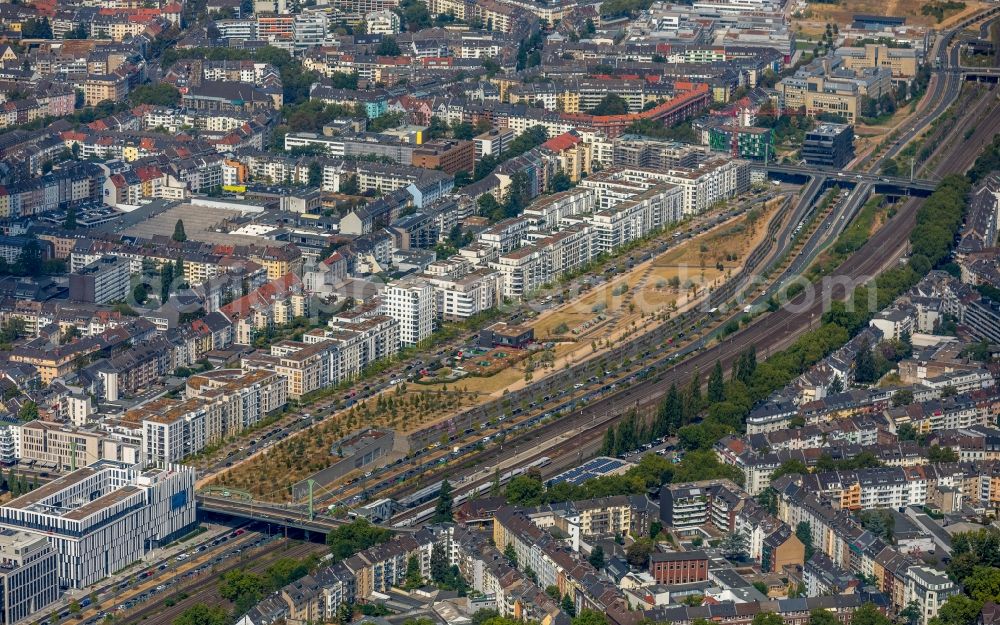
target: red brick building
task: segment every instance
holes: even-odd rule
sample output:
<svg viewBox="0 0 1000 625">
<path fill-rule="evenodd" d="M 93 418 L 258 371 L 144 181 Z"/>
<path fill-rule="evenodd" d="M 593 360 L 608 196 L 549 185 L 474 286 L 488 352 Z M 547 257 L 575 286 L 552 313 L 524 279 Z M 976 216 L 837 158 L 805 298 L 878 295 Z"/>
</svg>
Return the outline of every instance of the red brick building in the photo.
<svg viewBox="0 0 1000 625">
<path fill-rule="evenodd" d="M 681 552 L 653 553 L 650 558 L 650 572 L 657 582 L 663 584 L 681 584 L 708 580 L 708 555 L 703 551 Z"/>
<path fill-rule="evenodd" d="M 475 167 L 475 151 L 473 142 L 460 140 L 439 139 L 426 142 L 413 150 L 412 155 L 412 162 L 414 166 L 430 169 L 440 169 L 451 176 L 460 171 L 473 172 Z"/>
</svg>

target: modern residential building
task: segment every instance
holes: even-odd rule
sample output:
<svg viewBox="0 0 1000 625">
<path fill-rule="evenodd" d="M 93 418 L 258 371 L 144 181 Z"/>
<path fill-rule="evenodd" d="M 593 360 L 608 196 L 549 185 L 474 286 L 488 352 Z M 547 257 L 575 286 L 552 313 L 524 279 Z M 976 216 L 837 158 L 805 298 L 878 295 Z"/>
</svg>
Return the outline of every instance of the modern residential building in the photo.
<svg viewBox="0 0 1000 625">
<path fill-rule="evenodd" d="M 404 278 L 403 280 L 387 285 L 382 294 L 383 300 L 384 313 L 399 322 L 399 337 L 402 345 L 414 345 L 430 337 L 434 327 L 434 289 L 428 281 L 417 278 Z"/>
</svg>

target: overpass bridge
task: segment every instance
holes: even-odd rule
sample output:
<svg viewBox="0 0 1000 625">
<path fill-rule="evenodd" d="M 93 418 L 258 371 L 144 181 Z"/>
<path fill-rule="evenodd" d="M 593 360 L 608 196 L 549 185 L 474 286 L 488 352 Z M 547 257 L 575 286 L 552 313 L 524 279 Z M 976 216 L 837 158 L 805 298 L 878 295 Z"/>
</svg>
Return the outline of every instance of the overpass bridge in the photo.
<svg viewBox="0 0 1000 625">
<path fill-rule="evenodd" d="M 766 172 L 769 178 L 792 183 L 803 184 L 810 178 L 818 178 L 824 187 L 837 186 L 852 188 L 861 184 L 871 185 L 875 193 L 889 195 L 925 197 L 931 194 L 937 185 L 936 181 L 925 179 L 913 179 L 860 172 L 846 171 L 782 164 L 766 164 L 753 166 Z"/>
<path fill-rule="evenodd" d="M 286 507 L 270 503 L 260 502 L 245 498 L 240 494 L 228 497 L 217 494 L 197 493 L 195 497 L 198 511 L 253 521 L 269 523 L 274 525 L 312 532 L 326 533 L 349 522 L 324 515 L 310 515 L 308 511 L 293 507 Z"/>
<path fill-rule="evenodd" d="M 325 508 L 321 513 L 310 513 L 309 509 L 303 506 L 290 505 L 285 506 L 268 502 L 255 501 L 248 494 L 238 491 L 212 489 L 207 492 L 199 492 L 195 495 L 197 510 L 201 513 L 206 513 L 255 522 L 266 523 L 276 526 L 303 531 L 307 533 L 318 533 L 325 534 L 354 520 L 334 518 L 326 514 Z M 420 528 L 394 528 L 395 531 L 412 532 Z"/>
</svg>

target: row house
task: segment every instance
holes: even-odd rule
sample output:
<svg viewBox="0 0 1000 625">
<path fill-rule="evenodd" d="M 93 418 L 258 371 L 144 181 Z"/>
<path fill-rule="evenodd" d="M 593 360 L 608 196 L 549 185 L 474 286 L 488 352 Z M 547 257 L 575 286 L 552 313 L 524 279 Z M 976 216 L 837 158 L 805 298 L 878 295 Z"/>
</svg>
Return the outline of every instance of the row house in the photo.
<svg viewBox="0 0 1000 625">
<path fill-rule="evenodd" d="M 407 564 L 411 556 L 415 556 L 420 565 L 421 576 L 430 578 L 430 565 L 431 553 L 437 538 L 428 529 L 421 529 L 414 533 L 398 536 L 389 542 L 371 547 L 347 559 L 343 563 L 346 568 L 355 578 L 356 597 L 363 600 L 375 593 L 384 593 L 394 586 L 401 585 L 406 576 Z"/>
<path fill-rule="evenodd" d="M 958 591 L 957 587 L 941 573 L 920 565 L 862 528 L 852 516 L 843 510 L 836 510 L 829 500 L 818 496 L 801 482 L 801 477 L 784 476 L 775 481 L 774 487 L 778 495 L 778 517 L 790 526 L 797 526 L 800 522 L 809 524 L 815 549 L 825 554 L 834 565 L 851 572 L 874 578 L 880 591 L 886 595 L 895 609 L 901 609 L 913 602 L 917 604 L 921 614 L 919 622 L 924 625 L 935 616 L 945 599 Z"/>
</svg>

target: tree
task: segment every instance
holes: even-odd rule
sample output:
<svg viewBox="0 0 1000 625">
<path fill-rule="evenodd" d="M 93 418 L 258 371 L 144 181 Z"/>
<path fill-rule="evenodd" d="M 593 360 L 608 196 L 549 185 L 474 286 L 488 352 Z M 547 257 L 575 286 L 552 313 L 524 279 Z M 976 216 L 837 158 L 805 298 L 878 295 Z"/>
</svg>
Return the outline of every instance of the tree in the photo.
<svg viewBox="0 0 1000 625">
<path fill-rule="evenodd" d="M 431 19 L 426 4 L 420 0 L 404 0 L 399 5 L 397 12 L 401 17 L 403 23 L 408 31 L 415 32 L 427 28 L 431 26 Z"/>
<path fill-rule="evenodd" d="M 638 567 L 645 567 L 651 554 L 654 552 L 654 542 L 652 539 L 643 537 L 635 541 L 626 548 L 626 560 L 630 565 Z"/>
<path fill-rule="evenodd" d="M 893 394 L 892 399 L 892 404 L 894 407 L 907 406 L 913 402 L 913 392 L 909 389 L 902 389 Z"/>
<path fill-rule="evenodd" d="M 829 390 L 829 394 L 833 395 L 841 393 L 844 391 L 844 386 L 843 381 L 839 375 L 835 375 L 833 380 L 830 385 Z"/>
<path fill-rule="evenodd" d="M 220 596 L 236 605 L 236 611 L 241 613 L 248 610 L 261 599 L 267 590 L 264 578 L 254 573 L 249 572 L 244 569 L 237 569 L 224 573 L 219 582 L 219 590 Z"/>
<path fill-rule="evenodd" d="M 713 404 L 725 401 L 725 386 L 724 375 L 721 363 L 717 360 L 708 380 L 707 397 L 709 403 Z"/>
<path fill-rule="evenodd" d="M 37 405 L 34 401 L 28 400 L 21 405 L 18 411 L 18 417 L 20 421 L 25 422 L 32 421 L 38 419 L 39 414 Z"/>
<path fill-rule="evenodd" d="M 614 115 L 626 115 L 629 111 L 628 102 L 618 94 L 613 93 L 608 93 L 589 113 L 597 116 Z"/>
<path fill-rule="evenodd" d="M 160 82 L 155 84 L 143 85 L 138 87 L 129 93 L 128 97 L 129 101 L 134 107 L 143 104 L 148 104 L 169 107 L 175 106 L 180 100 L 181 95 L 178 89 L 169 83 Z"/>
<path fill-rule="evenodd" d="M 67 209 L 67 210 L 63 225 L 64 229 L 69 230 L 75 230 L 77 227 L 77 215 L 76 210 L 73 206 Z"/>
<path fill-rule="evenodd" d="M 41 275 L 43 268 L 43 257 L 41 248 L 35 239 L 31 238 L 21 250 L 16 262 L 16 270 L 19 275 L 33 276 L 33 277 Z"/>
<path fill-rule="evenodd" d="M 571 617 L 574 617 L 576 614 L 576 607 L 574 602 L 572 598 L 568 594 L 563 597 L 560 606 L 563 611 Z"/>
<path fill-rule="evenodd" d="M 928 451 L 928 461 L 932 463 L 947 462 L 959 462 L 959 456 L 952 447 L 943 447 L 936 445 L 932 445 Z"/>
<path fill-rule="evenodd" d="M 83 610 L 78 600 L 74 599 L 69 606 L 69 610 L 74 616 L 78 614 Z"/>
<path fill-rule="evenodd" d="M 596 569 L 600 570 L 604 568 L 605 562 L 605 556 L 603 548 L 599 545 L 595 545 L 591 551 L 590 555 L 588 557 L 588 562 Z"/>
<path fill-rule="evenodd" d="M 964 580 L 965 590 L 972 599 L 980 603 L 1000 601 L 1000 570 L 994 567 L 976 566 L 971 575 Z"/>
<path fill-rule="evenodd" d="M 318 161 L 313 161 L 309 163 L 308 172 L 308 177 L 307 184 L 311 187 L 321 187 L 323 179 L 322 168 Z"/>
<path fill-rule="evenodd" d="M 53 37 L 51 26 L 47 17 L 43 17 L 40 21 L 33 18 L 29 18 L 22 23 L 20 34 L 23 39 L 52 39 Z"/>
<path fill-rule="evenodd" d="M 173 625 L 227 625 L 228 621 L 228 612 L 222 607 L 216 606 L 210 607 L 199 602 L 198 604 L 186 609 L 180 616 L 173 620 Z"/>
<path fill-rule="evenodd" d="M 865 383 L 873 383 L 878 379 L 876 363 L 872 350 L 866 345 L 862 345 L 859 349 L 854 359 L 855 371 L 855 378 L 858 382 Z"/>
<path fill-rule="evenodd" d="M 521 475 L 513 478 L 508 482 L 505 494 L 507 502 L 514 505 L 537 505 L 541 503 L 541 499 L 544 489 L 543 485 L 541 481 L 529 475 Z"/>
<path fill-rule="evenodd" d="M 450 566 L 444 547 L 436 543 L 432 549 L 430 567 L 431 577 L 434 582 L 440 584 L 448 579 Z"/>
<path fill-rule="evenodd" d="M 573 618 L 572 625 L 607 625 L 607 620 L 603 612 L 591 609 L 585 608 L 578 613 L 576 617 Z"/>
<path fill-rule="evenodd" d="M 180 242 L 185 242 L 187 239 L 182 219 L 178 219 L 175 225 L 175 228 L 171 238 L 173 241 Z"/>
<path fill-rule="evenodd" d="M 747 554 L 748 550 L 748 540 L 746 535 L 741 532 L 731 532 L 723 539 L 719 546 L 721 551 L 726 557 L 739 560 L 744 558 Z"/>
<path fill-rule="evenodd" d="M 183 281 L 185 274 L 185 266 L 183 256 L 179 256 L 177 260 L 173 266 L 173 278 L 176 280 Z"/>
<path fill-rule="evenodd" d="M 892 625 L 891 620 L 883 614 L 871 603 L 865 603 L 854 612 L 851 619 L 851 625 Z"/>
<path fill-rule="evenodd" d="M 470 122 L 461 122 L 452 126 L 452 134 L 455 139 L 464 140 L 471 140 L 476 136 L 477 132 L 476 128 Z"/>
<path fill-rule="evenodd" d="M 421 572 L 420 562 L 417 555 L 412 555 L 408 557 L 406 573 L 403 588 L 407 590 L 413 590 L 423 585 L 423 578 Z"/>
<path fill-rule="evenodd" d="M 508 543 L 504 548 L 503 553 L 505 557 L 510 565 L 516 568 L 518 563 L 516 551 L 512 543 Z"/>
<path fill-rule="evenodd" d="M 571 179 L 566 173 L 560 170 L 549 180 L 549 191 L 555 193 L 565 191 L 573 187 L 575 183 Z"/>
<path fill-rule="evenodd" d="M 379 45 L 375 51 L 376 55 L 394 57 L 401 55 L 401 51 L 396 41 L 393 37 L 383 37 L 383 38 Z"/>
<path fill-rule="evenodd" d="M 814 551 L 813 541 L 811 531 L 811 527 L 809 523 L 802 521 L 796 526 L 795 533 L 796 537 L 802 542 L 805 548 L 805 560 L 809 560 L 812 556 Z"/>
<path fill-rule="evenodd" d="M 919 605 L 915 600 L 911 600 L 906 607 L 901 610 L 898 615 L 907 625 L 917 625 L 921 619 L 921 609 Z"/>
<path fill-rule="evenodd" d="M 134 288 L 132 292 L 133 301 L 140 305 L 145 304 L 148 299 L 148 288 L 145 282 L 139 282 Z"/>
<path fill-rule="evenodd" d="M 883 538 L 889 543 L 893 543 L 894 528 L 895 520 L 892 514 L 886 509 L 869 509 L 856 511 L 858 518 L 861 522 L 863 527 L 872 533 Z"/>
<path fill-rule="evenodd" d="M 496 468 L 494 474 L 493 479 L 491 483 L 490 494 L 491 497 L 495 497 L 500 495 L 501 491 L 501 477 L 499 468 Z"/>
<path fill-rule="evenodd" d="M 347 195 L 358 195 L 360 191 L 358 176 L 347 176 L 346 179 L 342 179 L 339 186 L 340 193 Z"/>
<path fill-rule="evenodd" d="M 172 289 L 172 285 L 174 278 L 173 265 L 170 261 L 166 261 L 161 265 L 160 272 L 160 279 L 161 283 L 160 298 L 161 304 L 165 304 L 168 300 Z"/>
<path fill-rule="evenodd" d="M 973 625 L 978 622 L 978 617 L 982 609 L 982 603 L 963 594 L 959 593 L 948 598 L 941 606 L 936 617 L 930 621 L 931 625 Z M 917 613 L 919 623 L 919 607 Z"/>
<path fill-rule="evenodd" d="M 331 549 L 334 563 L 347 558 L 369 547 L 386 542 L 394 535 L 390 530 L 373 525 L 365 519 L 358 519 L 349 524 L 338 527 L 327 534 L 326 543 Z"/>
<path fill-rule="evenodd" d="M 452 507 L 453 506 L 452 487 L 448 481 L 444 480 L 441 485 L 439 497 L 435 508 L 435 512 L 432 518 L 432 522 L 437 523 L 450 522 L 453 520 Z"/>
<path fill-rule="evenodd" d="M 783 625 L 784 622 L 781 616 L 772 612 L 759 612 L 754 617 L 752 621 L 752 625 Z"/>
<path fill-rule="evenodd" d="M 772 482 L 782 476 L 792 474 L 805 474 L 809 472 L 808 468 L 803 461 L 794 458 L 785 461 L 773 472 L 770 478 Z"/>
</svg>

